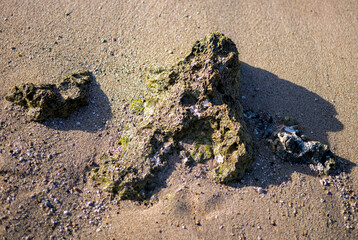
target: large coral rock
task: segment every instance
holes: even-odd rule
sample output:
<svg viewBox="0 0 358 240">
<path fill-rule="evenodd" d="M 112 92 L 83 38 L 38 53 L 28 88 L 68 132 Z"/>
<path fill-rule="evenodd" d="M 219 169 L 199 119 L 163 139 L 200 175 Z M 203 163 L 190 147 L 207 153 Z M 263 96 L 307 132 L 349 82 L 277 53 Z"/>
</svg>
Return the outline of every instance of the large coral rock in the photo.
<svg viewBox="0 0 358 240">
<path fill-rule="evenodd" d="M 132 104 L 135 112 L 143 115 L 143 119 L 139 124 L 124 131 L 120 142 L 120 152 L 119 157 L 106 160 L 101 167 L 94 169 L 93 179 L 106 184 L 105 189 L 113 193 L 118 193 L 121 199 L 142 199 L 146 197 L 148 192 L 155 188 L 158 175 L 167 167 L 170 159 L 184 158 L 187 162 L 198 163 L 213 161 L 210 177 L 216 182 L 225 183 L 241 179 L 253 160 L 253 150 L 251 140 L 246 131 L 242 114 L 242 108 L 239 102 L 239 71 L 240 65 L 237 48 L 230 39 L 219 33 L 212 33 L 195 43 L 190 54 L 177 64 L 168 69 L 160 68 L 149 72 L 146 77 L 148 88 L 147 98 L 141 100 L 137 100 Z"/>
<path fill-rule="evenodd" d="M 29 109 L 27 113 L 30 120 L 37 121 L 45 120 L 49 117 L 67 117 L 79 106 L 87 105 L 87 94 L 88 84 L 91 80 L 90 72 L 86 71 L 77 74 L 73 74 L 64 78 L 57 84 L 45 84 L 35 85 L 31 83 L 22 84 L 21 86 L 16 86 L 12 89 L 10 94 L 5 97 L 8 100 Z"/>
</svg>

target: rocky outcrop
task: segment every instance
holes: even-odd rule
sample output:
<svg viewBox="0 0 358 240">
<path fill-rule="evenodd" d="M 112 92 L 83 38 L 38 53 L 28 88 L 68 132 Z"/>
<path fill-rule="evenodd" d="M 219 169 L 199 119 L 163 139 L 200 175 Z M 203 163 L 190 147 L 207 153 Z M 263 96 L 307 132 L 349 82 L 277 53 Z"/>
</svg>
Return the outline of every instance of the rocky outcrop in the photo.
<svg viewBox="0 0 358 240">
<path fill-rule="evenodd" d="M 87 93 L 88 83 L 92 80 L 89 71 L 79 73 L 73 74 L 64 78 L 57 84 L 43 84 L 37 85 L 30 83 L 23 84 L 20 86 L 16 86 L 12 89 L 10 94 L 5 97 L 7 100 L 19 105 L 23 106 L 28 109 L 27 115 L 31 121 L 41 121 L 46 119 L 49 117 L 67 117 L 79 106 L 87 105 Z"/>
<path fill-rule="evenodd" d="M 226 183 L 241 179 L 253 160 L 253 149 L 250 137 L 248 135 L 243 121 L 242 108 L 239 102 L 239 87 L 240 83 L 239 74 L 240 65 L 237 48 L 230 39 L 219 33 L 212 33 L 194 44 L 190 53 L 179 63 L 167 69 L 161 68 L 150 71 L 146 76 L 148 91 L 145 98 L 134 101 L 131 105 L 132 112 L 136 114 L 142 114 L 142 121 L 135 126 L 130 126 L 123 131 L 119 144 L 119 153 L 117 157 L 106 158 L 101 166 L 93 170 L 93 180 L 105 184 L 104 189 L 114 194 L 118 194 L 121 199 L 144 199 L 157 185 L 158 175 L 167 168 L 169 161 L 181 158 L 189 165 L 213 160 L 212 168 L 209 174 L 212 179 L 219 183 Z"/>
</svg>

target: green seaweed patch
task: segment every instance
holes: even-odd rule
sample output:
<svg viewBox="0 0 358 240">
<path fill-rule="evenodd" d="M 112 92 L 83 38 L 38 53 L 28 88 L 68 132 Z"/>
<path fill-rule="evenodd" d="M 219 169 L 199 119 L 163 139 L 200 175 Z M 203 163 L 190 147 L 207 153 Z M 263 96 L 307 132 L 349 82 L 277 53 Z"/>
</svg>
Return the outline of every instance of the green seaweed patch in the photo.
<svg viewBox="0 0 358 240">
<path fill-rule="evenodd" d="M 101 153 L 100 160 L 104 160 L 108 158 L 108 155 L 104 153 L 102 155 Z"/>
<path fill-rule="evenodd" d="M 109 158 L 111 159 L 106 159 L 103 164 L 99 167 L 93 168 L 91 171 L 91 180 L 95 182 L 95 185 L 102 186 L 103 191 L 110 193 L 112 197 L 116 195 L 118 192 L 118 185 L 115 179 L 119 176 L 116 176 L 117 172 L 118 172 L 119 166 L 116 162 L 118 161 L 114 159 Z"/>
<path fill-rule="evenodd" d="M 118 158 L 124 153 L 128 150 L 128 146 L 130 141 L 128 137 L 126 136 L 121 136 L 119 140 L 118 139 L 117 144 L 121 146 L 121 148 L 120 148 L 118 153 L 117 154 L 116 159 Z"/>
<path fill-rule="evenodd" d="M 204 146 L 205 154 L 209 157 L 207 158 L 212 158 L 213 154 L 213 151 L 212 146 L 206 145 Z"/>
<path fill-rule="evenodd" d="M 171 69 L 160 68 L 156 68 L 149 71 L 145 76 L 147 85 L 152 91 L 157 92 L 161 92 L 167 90 L 169 86 L 174 84 L 176 79 L 179 76 L 176 72 Z"/>
<path fill-rule="evenodd" d="M 118 145 L 124 146 L 128 146 L 129 140 L 129 138 L 125 136 L 121 136 L 121 137 L 117 142 Z"/>
<path fill-rule="evenodd" d="M 144 110 L 144 106 L 145 100 L 143 99 L 136 99 L 132 101 L 129 107 L 132 113 L 138 115 L 139 115 L 143 114 Z"/>
<path fill-rule="evenodd" d="M 103 167 L 97 167 L 91 170 L 92 174 L 92 175 L 91 179 L 99 183 L 105 183 L 110 182 L 110 180 L 107 175 L 107 171 L 106 166 L 101 166 Z"/>
<path fill-rule="evenodd" d="M 194 161 L 198 163 L 203 163 L 212 158 L 213 156 L 213 150 L 211 145 L 202 144 L 196 143 L 194 143 L 193 148 L 190 154 Z"/>
</svg>

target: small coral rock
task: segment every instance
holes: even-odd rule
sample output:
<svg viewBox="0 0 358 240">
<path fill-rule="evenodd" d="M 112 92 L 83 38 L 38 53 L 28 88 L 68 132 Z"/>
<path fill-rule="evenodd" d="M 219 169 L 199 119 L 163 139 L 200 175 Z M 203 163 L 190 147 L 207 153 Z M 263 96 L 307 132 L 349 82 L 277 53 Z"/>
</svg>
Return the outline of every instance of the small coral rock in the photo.
<svg viewBox="0 0 358 240">
<path fill-rule="evenodd" d="M 12 89 L 10 94 L 5 97 L 8 100 L 29 109 L 27 113 L 30 120 L 37 121 L 41 121 L 46 119 L 49 117 L 67 117 L 79 106 L 87 105 L 87 92 L 88 84 L 91 80 L 90 72 L 86 71 L 77 74 L 73 74 L 64 78 L 57 84 L 45 84 L 35 85 L 31 83 L 22 84 L 21 86 L 16 86 Z"/>
<path fill-rule="evenodd" d="M 329 174 L 336 169 L 335 156 L 330 150 L 328 145 L 323 144 L 317 141 L 309 141 L 300 135 L 298 130 L 292 127 L 284 126 L 281 130 L 275 134 L 273 144 L 273 149 L 276 155 L 285 161 L 289 161 L 297 163 L 313 164 L 318 171 L 327 174 Z"/>
<path fill-rule="evenodd" d="M 177 64 L 168 69 L 160 68 L 150 71 L 147 75 L 148 92 L 143 100 L 142 121 L 134 127 L 130 127 L 122 133 L 126 141 L 121 140 L 120 153 L 117 158 L 107 159 L 105 164 L 94 170 L 94 179 L 106 184 L 105 189 L 113 193 L 118 193 L 121 199 L 144 199 L 147 193 L 156 187 L 158 176 L 167 167 L 170 160 L 182 158 L 189 159 L 194 163 L 201 163 L 212 160 L 210 176 L 215 182 L 224 183 L 241 179 L 253 160 L 253 149 L 251 140 L 247 133 L 243 120 L 242 108 L 239 102 L 239 87 L 240 83 L 239 74 L 240 65 L 237 48 L 230 39 L 219 33 L 212 33 L 195 43 L 190 54 Z"/>
</svg>

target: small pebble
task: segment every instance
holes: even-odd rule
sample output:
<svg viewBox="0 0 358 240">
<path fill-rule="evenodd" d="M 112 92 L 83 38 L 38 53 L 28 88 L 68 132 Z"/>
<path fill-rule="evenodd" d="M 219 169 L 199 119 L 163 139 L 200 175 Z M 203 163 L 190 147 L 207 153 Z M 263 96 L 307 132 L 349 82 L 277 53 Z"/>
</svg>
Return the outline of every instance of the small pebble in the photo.
<svg viewBox="0 0 358 240">
<path fill-rule="evenodd" d="M 69 211 L 65 210 L 63 213 L 66 215 L 69 215 L 70 214 Z"/>
<path fill-rule="evenodd" d="M 51 219 L 51 222 L 54 226 L 58 224 L 58 221 L 57 221 L 53 219 Z"/>
<path fill-rule="evenodd" d="M 44 203 L 44 207 L 52 208 L 52 203 L 51 205 L 50 201 L 46 200 Z"/>
<path fill-rule="evenodd" d="M 254 187 L 255 190 L 260 194 L 264 194 L 265 192 L 262 187 Z"/>
<path fill-rule="evenodd" d="M 65 230 L 67 233 L 67 234 L 71 235 L 71 229 L 67 227 L 66 226 Z"/>
<path fill-rule="evenodd" d="M 323 179 L 320 180 L 321 185 L 326 186 L 328 185 L 327 181 Z"/>
</svg>

